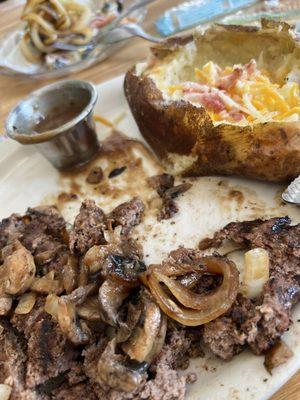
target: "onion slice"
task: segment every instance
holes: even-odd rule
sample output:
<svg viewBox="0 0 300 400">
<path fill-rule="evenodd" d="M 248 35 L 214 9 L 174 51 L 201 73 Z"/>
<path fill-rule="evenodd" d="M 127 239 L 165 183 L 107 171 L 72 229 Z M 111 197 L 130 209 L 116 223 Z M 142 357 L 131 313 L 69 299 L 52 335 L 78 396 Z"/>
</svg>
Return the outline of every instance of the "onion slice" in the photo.
<svg viewBox="0 0 300 400">
<path fill-rule="evenodd" d="M 186 326 L 198 326 L 210 322 L 226 312 L 231 306 L 235 300 L 237 295 L 239 284 L 239 274 L 237 269 L 231 261 L 220 257 L 210 256 L 202 259 L 201 263 L 205 266 L 207 271 L 214 274 L 223 274 L 223 282 L 213 293 L 206 295 L 200 295 L 193 292 L 177 281 L 168 277 L 164 272 L 163 268 L 159 271 L 157 266 L 153 269 L 143 276 L 143 280 L 149 287 L 152 294 L 161 308 L 169 317 Z M 172 299 L 161 284 L 162 282 L 176 299 Z"/>
<path fill-rule="evenodd" d="M 57 295 L 53 294 L 49 294 L 46 298 L 46 300 L 44 310 L 49 314 L 56 320 L 57 320 L 58 316 L 58 306 L 59 298 Z"/>
<path fill-rule="evenodd" d="M 48 294 L 52 293 L 57 294 L 59 294 L 63 292 L 63 288 L 62 283 L 58 280 L 55 279 L 55 275 L 54 271 L 50 271 L 50 272 L 43 276 L 34 280 L 31 286 L 31 290 L 32 290 L 39 293 Z"/>
<path fill-rule="evenodd" d="M 21 296 L 19 300 L 19 302 L 14 312 L 19 315 L 29 314 L 33 308 L 35 304 L 36 300 L 36 294 L 32 292 L 28 293 L 26 293 Z"/>
<path fill-rule="evenodd" d="M 0 384 L 0 400 L 9 400 L 11 394 L 12 388 L 12 387 L 6 384 Z"/>
</svg>

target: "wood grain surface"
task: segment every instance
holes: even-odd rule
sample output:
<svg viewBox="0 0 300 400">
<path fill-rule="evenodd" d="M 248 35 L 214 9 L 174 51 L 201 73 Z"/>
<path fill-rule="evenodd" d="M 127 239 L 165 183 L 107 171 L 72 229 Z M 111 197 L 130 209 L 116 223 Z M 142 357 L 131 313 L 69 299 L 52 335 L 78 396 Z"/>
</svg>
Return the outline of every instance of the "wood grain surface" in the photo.
<svg viewBox="0 0 300 400">
<path fill-rule="evenodd" d="M 72 75 L 74 77 L 88 80 L 97 84 L 123 73 L 132 65 L 139 60 L 143 59 L 147 56 L 148 50 L 150 45 L 141 39 L 130 39 L 123 48 L 119 50 L 108 59 L 88 69 Z M 0 134 L 4 132 L 4 124 L 6 116 L 10 109 L 21 99 L 32 91 L 52 81 L 38 81 L 22 78 L 8 77 L 0 75 Z M 8 0 L 0 4 L 0 36 L 17 24 L 21 13 L 23 0 Z M 300 400 L 300 371 L 284 386 L 270 400 Z M 168 5 L 177 3 L 180 1 L 161 1 L 161 0 L 149 7 L 149 11 L 144 24 L 145 29 L 153 33 L 153 21 Z"/>
</svg>

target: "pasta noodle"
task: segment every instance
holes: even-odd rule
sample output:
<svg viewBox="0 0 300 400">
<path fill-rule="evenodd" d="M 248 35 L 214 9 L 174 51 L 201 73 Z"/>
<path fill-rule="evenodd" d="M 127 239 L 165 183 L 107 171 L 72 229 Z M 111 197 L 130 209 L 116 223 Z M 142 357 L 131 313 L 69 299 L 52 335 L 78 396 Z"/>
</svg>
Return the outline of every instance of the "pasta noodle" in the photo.
<svg viewBox="0 0 300 400">
<path fill-rule="evenodd" d="M 49 0 L 29 0 L 26 5 L 23 12 L 22 19 L 27 22 L 27 30 L 22 39 L 20 46 L 22 52 L 26 59 L 31 62 L 35 62 L 44 55 L 57 51 L 54 45 L 56 41 L 63 41 L 67 43 L 78 45 L 87 44 L 92 38 L 93 34 L 93 30 L 88 26 L 91 18 L 91 10 L 85 5 L 73 1 Z"/>
</svg>

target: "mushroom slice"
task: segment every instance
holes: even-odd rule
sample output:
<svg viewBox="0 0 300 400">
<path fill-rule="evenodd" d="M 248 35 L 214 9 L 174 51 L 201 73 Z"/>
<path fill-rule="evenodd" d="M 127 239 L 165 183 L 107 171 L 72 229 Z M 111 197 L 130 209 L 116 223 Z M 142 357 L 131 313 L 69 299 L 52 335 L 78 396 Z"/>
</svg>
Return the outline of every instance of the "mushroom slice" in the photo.
<svg viewBox="0 0 300 400">
<path fill-rule="evenodd" d="M 78 264 L 77 260 L 73 255 L 69 254 L 67 260 L 66 264 L 63 266 L 62 273 L 62 282 L 63 286 L 67 293 L 70 293 L 76 288 L 78 279 Z"/>
<path fill-rule="evenodd" d="M 36 268 L 33 257 L 29 251 L 17 240 L 13 245 L 13 250 L 12 254 L 6 257 L 3 264 L 0 268 L 0 281 L 2 286 L 2 290 L 7 294 L 15 295 L 18 294 L 23 294 L 31 285 L 33 281 L 36 272 Z"/>
<path fill-rule="evenodd" d="M 72 302 L 67 296 L 63 296 L 59 298 L 57 309 L 57 316 L 59 325 L 62 331 L 74 345 L 83 345 L 88 343 L 90 339 L 90 333 L 86 327 L 81 326 L 77 319 L 77 317 L 74 304 Z"/>
<path fill-rule="evenodd" d="M 98 370 L 98 375 L 100 382 L 105 383 L 113 389 L 126 392 L 132 392 L 142 383 L 144 378 L 144 374 L 130 367 L 125 365 L 124 360 L 124 356 L 116 354 L 116 340 L 112 339 L 108 344 L 106 348 L 99 359 L 97 368 Z"/>
<path fill-rule="evenodd" d="M 136 304 L 129 303 L 126 310 L 125 309 L 126 316 L 126 320 L 122 321 L 119 321 L 119 327 L 116 338 L 118 343 L 126 342 L 128 340 L 139 321 L 142 313 L 142 306 L 141 302 L 139 302 Z"/>
<path fill-rule="evenodd" d="M 138 285 L 138 276 L 142 273 L 146 271 L 146 267 L 144 263 L 139 259 L 135 256 L 131 257 L 124 256 L 116 254 L 110 254 L 108 258 L 107 273 L 109 277 L 122 283 L 126 285 L 129 285 L 133 287 Z"/>
<path fill-rule="evenodd" d="M 0 316 L 3 316 L 7 315 L 10 310 L 12 306 L 12 297 L 11 297 L 7 295 L 3 294 L 4 295 L 0 295 Z"/>
<path fill-rule="evenodd" d="M 121 235 L 121 231 L 122 227 L 118 227 L 114 230 L 110 230 L 104 231 L 104 237 L 107 243 L 103 245 L 96 245 L 90 248 L 85 255 L 83 261 L 84 265 L 88 268 L 90 274 L 94 274 L 101 271 L 104 276 L 106 275 L 105 264 L 109 255 L 116 253 L 122 253 L 121 244 L 122 244 Z"/>
<path fill-rule="evenodd" d="M 166 316 L 162 315 L 161 323 L 160 326 L 159 331 L 156 337 L 151 351 L 147 356 L 145 360 L 146 362 L 151 363 L 161 351 L 164 345 L 167 329 L 167 320 Z"/>
<path fill-rule="evenodd" d="M 127 342 L 123 343 L 122 348 L 125 353 L 132 359 L 142 362 L 146 361 L 151 353 L 155 342 L 160 330 L 162 319 L 162 315 L 160 309 L 147 293 L 142 296 L 143 306 L 143 311 L 139 322 L 135 328 L 132 334 Z"/>
<path fill-rule="evenodd" d="M 100 306 L 98 298 L 98 296 L 94 296 L 87 299 L 86 300 L 83 304 L 78 307 L 77 308 L 77 312 L 80 317 L 87 320 L 92 321 L 98 321 L 101 319 Z"/>
<path fill-rule="evenodd" d="M 84 265 L 87 267 L 90 274 L 93 274 L 102 270 L 104 266 L 106 260 L 109 255 L 111 250 L 109 245 L 96 245 L 92 247 L 86 252 L 86 253 L 83 260 Z"/>
<path fill-rule="evenodd" d="M 88 267 L 81 263 L 79 271 L 78 284 L 79 287 L 87 285 L 89 280 Z"/>
<path fill-rule="evenodd" d="M 82 286 L 81 286 L 76 289 L 70 294 L 67 296 L 70 301 L 76 306 L 82 305 L 87 299 L 88 297 L 97 293 L 99 285 L 98 285 L 94 283 L 92 283 Z"/>
<path fill-rule="evenodd" d="M 132 288 L 124 285 L 120 284 L 120 282 L 114 281 L 108 278 L 101 286 L 99 290 L 99 300 L 101 312 L 102 317 L 104 321 L 113 326 L 117 326 L 118 315 L 118 311 L 123 302 L 128 296 Z"/>
</svg>

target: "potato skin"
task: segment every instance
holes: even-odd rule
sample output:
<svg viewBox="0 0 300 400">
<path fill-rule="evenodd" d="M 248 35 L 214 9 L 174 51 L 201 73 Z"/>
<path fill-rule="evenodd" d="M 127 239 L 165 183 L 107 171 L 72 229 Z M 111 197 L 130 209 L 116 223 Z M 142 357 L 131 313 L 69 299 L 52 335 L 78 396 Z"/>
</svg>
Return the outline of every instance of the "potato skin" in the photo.
<svg viewBox="0 0 300 400">
<path fill-rule="evenodd" d="M 242 126 L 222 124 L 218 126 L 214 126 L 204 108 L 195 106 L 185 101 L 166 101 L 152 79 L 144 75 L 137 76 L 134 66 L 126 75 L 124 85 L 125 94 L 134 117 L 143 136 L 163 163 L 167 169 L 171 170 L 172 166 L 169 155 L 186 156 L 191 156 L 195 159 L 192 164 L 181 173 L 185 176 L 221 175 L 233 175 L 273 182 L 283 182 L 290 181 L 300 174 L 300 122 L 274 122 L 257 124 L 252 126 Z M 232 31 L 239 29 L 230 27 Z M 164 50 L 169 46 L 165 45 Z"/>
<path fill-rule="evenodd" d="M 206 133 L 203 138 L 197 142 L 193 150 L 199 156 L 190 174 L 199 175 L 219 174 L 240 176 L 273 182 L 282 182 L 291 181 L 300 174 L 300 124 L 290 123 L 281 124 L 273 122 L 273 123 L 258 124 L 253 127 L 244 127 L 225 125 L 221 125 L 212 129 L 210 133 Z"/>
<path fill-rule="evenodd" d="M 209 124 L 209 119 L 204 109 L 200 109 L 187 102 L 183 101 L 166 103 L 163 98 L 161 93 L 151 79 L 146 77 L 137 77 L 133 69 L 126 74 L 124 85 L 125 94 L 134 117 L 142 134 L 158 156 L 162 159 L 167 156 L 169 152 L 185 155 L 190 154 L 197 141 L 197 137 L 203 130 L 203 125 Z"/>
</svg>

